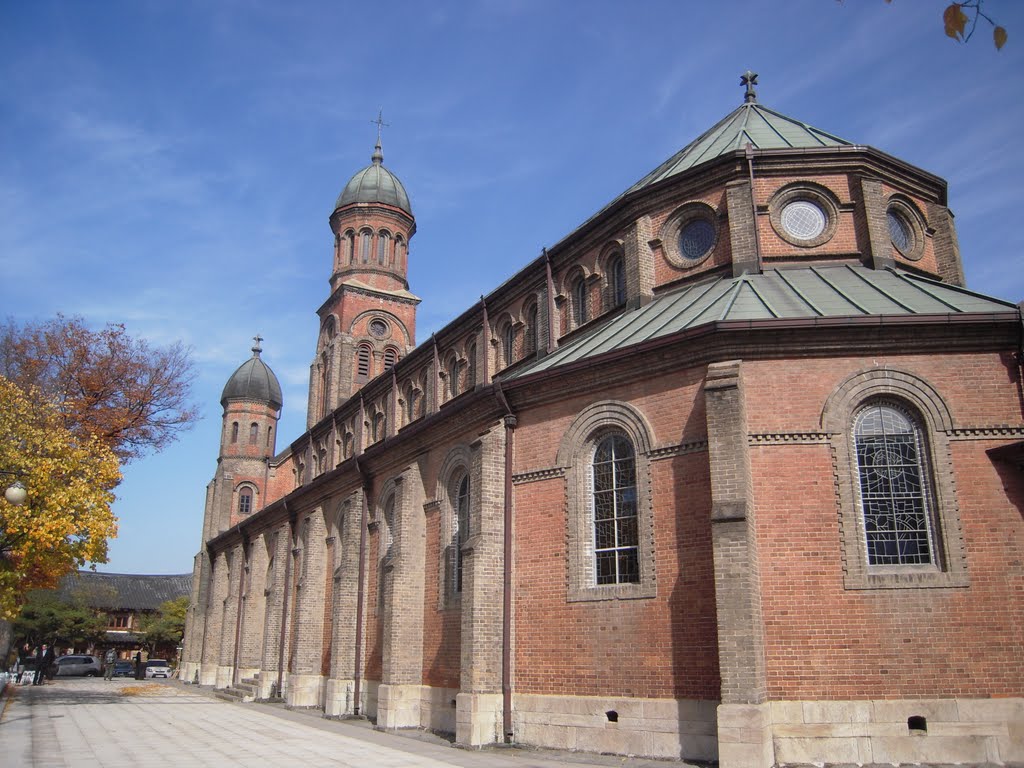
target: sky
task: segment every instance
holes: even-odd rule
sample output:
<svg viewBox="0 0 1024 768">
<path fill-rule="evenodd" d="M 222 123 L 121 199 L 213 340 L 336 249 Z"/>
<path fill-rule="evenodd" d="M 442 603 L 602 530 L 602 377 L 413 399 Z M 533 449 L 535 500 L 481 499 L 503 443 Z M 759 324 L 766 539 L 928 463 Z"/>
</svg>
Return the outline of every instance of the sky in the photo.
<svg viewBox="0 0 1024 768">
<path fill-rule="evenodd" d="M 759 74 L 758 102 L 855 143 L 873 146 L 947 180 L 969 288 L 1015 302 L 1024 300 L 1024 151 L 1018 131 L 1024 124 L 1024 2 L 985 0 L 984 9 L 1009 31 L 1009 43 L 997 53 L 984 20 L 966 46 L 944 36 L 941 19 L 946 0 L 622 0 L 446 0 L 358 3 L 341 0 L 104 0 L 100 2 L 0 1 L 0 316 L 25 321 L 77 314 L 97 328 L 111 321 L 157 346 L 179 341 L 191 347 L 197 373 L 192 394 L 204 418 L 169 449 L 126 466 L 114 508 L 120 527 L 101 572 L 163 574 L 190 572 L 200 544 L 205 488 L 215 472 L 221 422 L 220 392 L 232 372 L 250 356 L 253 335 L 263 335 L 263 358 L 276 372 L 284 392 L 278 451 L 304 432 L 308 379 L 319 327 L 315 310 L 328 297 L 333 241 L 327 218 L 348 178 L 369 163 L 382 109 L 384 163 L 407 187 L 418 226 L 409 253 L 409 286 L 420 298 L 417 340 L 423 341 L 741 103 L 740 75 L 749 68 Z"/>
</svg>

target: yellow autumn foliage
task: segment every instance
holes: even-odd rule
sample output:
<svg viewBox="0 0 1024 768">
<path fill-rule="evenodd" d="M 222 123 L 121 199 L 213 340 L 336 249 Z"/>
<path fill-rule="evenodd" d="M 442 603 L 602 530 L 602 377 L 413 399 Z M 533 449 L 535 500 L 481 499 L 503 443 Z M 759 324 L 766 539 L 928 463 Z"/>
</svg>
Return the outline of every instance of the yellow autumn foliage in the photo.
<svg viewBox="0 0 1024 768">
<path fill-rule="evenodd" d="M 0 477 L 4 489 L 16 478 L 27 488 L 28 496 L 23 506 L 13 506 L 0 495 L 0 618 L 12 618 L 29 590 L 55 587 L 61 577 L 88 562 L 106 562 L 108 539 L 117 535 L 117 524 L 111 508 L 114 498 L 113 489 L 121 479 L 118 460 L 110 449 L 94 438 L 73 434 L 64 427 L 59 412 L 36 393 L 26 393 L 0 375 L 0 469 L 5 472 Z"/>
</svg>

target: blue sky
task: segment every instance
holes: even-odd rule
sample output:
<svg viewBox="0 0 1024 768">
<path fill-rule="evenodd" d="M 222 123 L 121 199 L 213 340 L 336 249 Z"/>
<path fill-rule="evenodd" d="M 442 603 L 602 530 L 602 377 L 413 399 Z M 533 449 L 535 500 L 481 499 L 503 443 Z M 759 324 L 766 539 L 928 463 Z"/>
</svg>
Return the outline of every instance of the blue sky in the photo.
<svg viewBox="0 0 1024 768">
<path fill-rule="evenodd" d="M 278 449 L 304 430 L 306 391 L 317 331 L 316 309 L 327 296 L 333 242 L 327 218 L 348 177 L 370 162 L 378 108 L 384 111 L 384 163 L 403 180 L 419 225 L 410 247 L 410 288 L 423 299 L 417 323 L 420 341 L 572 230 L 619 193 L 741 103 L 740 74 L 749 67 L 760 74 L 759 102 L 851 141 L 874 146 L 948 180 L 969 288 L 1014 301 L 1024 300 L 1024 157 L 1020 128 L 1024 123 L 1024 2 L 988 0 L 985 9 L 1009 30 L 1009 44 L 997 54 L 984 23 L 970 45 L 958 45 L 944 36 L 940 17 L 947 0 L 717 0 L 401 2 L 282 2 L 230 0 L 35 1 L 0 3 L 0 311 L 21 321 L 77 313 L 96 325 L 114 321 L 156 344 L 180 340 L 193 347 L 198 376 L 194 393 L 206 417 L 173 447 L 128 466 L 115 508 L 121 528 L 102 571 L 150 573 L 187 573 L 199 546 L 205 487 L 216 469 L 222 385 L 247 357 L 256 332 L 285 392 Z"/>
</svg>

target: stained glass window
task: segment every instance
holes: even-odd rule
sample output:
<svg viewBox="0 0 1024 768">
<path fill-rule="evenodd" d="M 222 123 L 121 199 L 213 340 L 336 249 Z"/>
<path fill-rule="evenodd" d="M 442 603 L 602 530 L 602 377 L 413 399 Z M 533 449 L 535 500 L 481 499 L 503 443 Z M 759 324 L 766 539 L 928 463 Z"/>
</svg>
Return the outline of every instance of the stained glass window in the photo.
<svg viewBox="0 0 1024 768">
<path fill-rule="evenodd" d="M 707 218 L 699 217 L 691 220 L 684 225 L 679 235 L 679 249 L 684 258 L 691 260 L 698 260 L 704 257 L 710 249 L 714 246 L 716 238 L 715 227 Z"/>
<path fill-rule="evenodd" d="M 597 446 L 592 465 L 593 483 L 594 534 L 595 572 L 597 585 L 631 583 L 638 583 L 640 579 L 638 543 L 639 545 L 635 454 L 631 442 L 622 434 L 613 434 L 602 439 Z"/>
<path fill-rule="evenodd" d="M 921 430 L 916 421 L 905 409 L 893 403 L 873 403 L 859 412 L 855 423 L 854 438 L 861 494 L 861 502 L 869 565 L 919 565 L 933 563 L 929 500 Z"/>
<path fill-rule="evenodd" d="M 902 253 L 906 253 L 911 249 L 912 241 L 910 229 L 902 217 L 891 208 L 887 213 L 887 217 L 888 227 L 891 239 L 896 248 Z"/>
</svg>

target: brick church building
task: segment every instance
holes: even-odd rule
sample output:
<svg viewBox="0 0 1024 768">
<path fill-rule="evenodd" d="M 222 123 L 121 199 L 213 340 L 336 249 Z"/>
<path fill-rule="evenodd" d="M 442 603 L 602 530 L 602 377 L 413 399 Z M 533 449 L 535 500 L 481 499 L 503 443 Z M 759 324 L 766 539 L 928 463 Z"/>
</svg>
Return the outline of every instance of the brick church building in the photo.
<svg viewBox="0 0 1024 768">
<path fill-rule="evenodd" d="M 966 289 L 945 181 L 883 152 L 839 138 L 759 104 L 749 72 L 744 103 L 428 339 L 416 344 L 416 298 L 406 279 L 416 221 L 403 183 L 384 164 L 379 138 L 370 163 L 347 182 L 331 215 L 330 294 L 322 305 L 310 376 L 307 430 L 276 451 L 281 390 L 258 345 L 224 388 L 222 440 L 195 567 L 182 678 L 252 697 L 372 719 L 382 729 L 423 728 L 452 733 L 466 747 L 506 742 L 590 751 L 711 761 L 728 768 L 793 763 L 1024 762 L 1024 413 L 1021 309 Z"/>
</svg>

